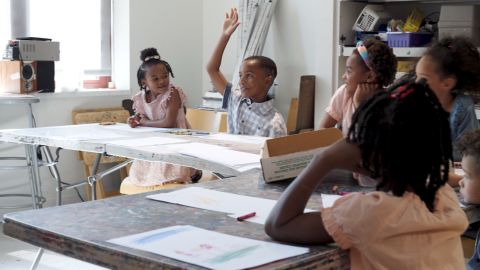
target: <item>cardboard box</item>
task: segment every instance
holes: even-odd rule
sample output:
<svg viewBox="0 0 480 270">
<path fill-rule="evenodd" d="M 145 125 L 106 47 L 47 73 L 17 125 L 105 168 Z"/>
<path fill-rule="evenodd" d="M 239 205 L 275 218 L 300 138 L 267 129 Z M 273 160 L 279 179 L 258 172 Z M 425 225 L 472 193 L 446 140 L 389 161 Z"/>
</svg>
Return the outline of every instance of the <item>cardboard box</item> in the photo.
<svg viewBox="0 0 480 270">
<path fill-rule="evenodd" d="M 263 177 L 266 182 L 271 182 L 290 179 L 296 177 L 310 162 L 316 153 L 320 152 L 328 146 L 343 138 L 342 132 L 338 129 L 334 128 L 330 128 L 321 130 L 308 132 L 277 138 L 266 140 L 262 153 L 261 164 L 263 173 Z"/>
</svg>

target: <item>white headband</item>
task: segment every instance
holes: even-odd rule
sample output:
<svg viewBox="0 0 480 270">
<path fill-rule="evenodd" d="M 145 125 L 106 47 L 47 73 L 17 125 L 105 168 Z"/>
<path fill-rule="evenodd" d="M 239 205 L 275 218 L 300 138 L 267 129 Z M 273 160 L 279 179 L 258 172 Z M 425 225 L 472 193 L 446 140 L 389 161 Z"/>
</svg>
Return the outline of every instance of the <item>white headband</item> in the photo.
<svg viewBox="0 0 480 270">
<path fill-rule="evenodd" d="M 144 62 L 146 62 L 152 59 L 156 59 L 159 60 L 162 58 L 158 55 L 152 55 L 154 56 L 149 56 L 145 58 Z"/>
</svg>

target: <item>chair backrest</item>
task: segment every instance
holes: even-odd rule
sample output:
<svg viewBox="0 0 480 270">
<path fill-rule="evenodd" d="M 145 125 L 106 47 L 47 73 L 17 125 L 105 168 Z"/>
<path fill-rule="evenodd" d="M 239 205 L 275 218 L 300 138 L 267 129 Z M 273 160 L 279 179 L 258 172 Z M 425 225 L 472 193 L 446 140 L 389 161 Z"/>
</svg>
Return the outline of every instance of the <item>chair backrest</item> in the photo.
<svg viewBox="0 0 480 270">
<path fill-rule="evenodd" d="M 72 120 L 73 124 L 82 124 L 97 123 L 108 122 L 125 123 L 130 115 L 128 111 L 120 107 L 116 108 L 109 108 L 87 109 L 78 109 L 72 111 Z M 96 154 L 92 153 L 84 152 L 80 152 L 80 159 L 82 159 L 85 164 L 89 166 L 93 164 L 95 160 Z M 106 157 L 102 157 L 101 163 L 110 163 L 123 161 L 125 159 L 118 157 L 108 156 Z"/>
<path fill-rule="evenodd" d="M 226 124 L 226 112 L 219 112 L 211 110 L 196 108 L 187 108 L 186 117 L 193 129 L 206 131 L 217 132 L 226 132 L 227 129 Z"/>
</svg>

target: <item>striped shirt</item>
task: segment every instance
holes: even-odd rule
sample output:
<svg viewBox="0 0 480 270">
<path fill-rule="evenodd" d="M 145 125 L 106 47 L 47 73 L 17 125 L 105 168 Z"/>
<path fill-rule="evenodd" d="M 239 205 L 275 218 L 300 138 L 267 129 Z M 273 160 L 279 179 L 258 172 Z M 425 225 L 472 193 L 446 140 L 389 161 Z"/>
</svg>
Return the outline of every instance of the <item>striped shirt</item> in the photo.
<svg viewBox="0 0 480 270">
<path fill-rule="evenodd" d="M 254 102 L 249 98 L 243 98 L 240 93 L 239 89 L 232 91 L 232 85 L 229 83 L 226 87 L 224 94 L 224 98 L 228 99 L 227 103 L 228 107 L 227 121 L 228 127 L 228 133 L 244 135 L 251 135 L 267 137 L 279 137 L 288 135 L 284 119 L 280 113 L 273 106 L 273 98 L 261 103 Z"/>
</svg>

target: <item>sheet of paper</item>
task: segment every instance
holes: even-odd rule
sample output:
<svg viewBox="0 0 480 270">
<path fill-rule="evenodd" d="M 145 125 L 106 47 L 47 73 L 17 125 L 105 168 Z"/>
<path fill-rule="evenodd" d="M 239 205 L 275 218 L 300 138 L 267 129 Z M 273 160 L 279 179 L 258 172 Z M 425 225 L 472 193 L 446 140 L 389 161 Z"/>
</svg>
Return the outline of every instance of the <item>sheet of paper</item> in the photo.
<svg viewBox="0 0 480 270">
<path fill-rule="evenodd" d="M 187 225 L 181 226 L 174 226 L 133 235 L 107 240 L 109 242 L 128 247 L 143 250 L 193 264 L 213 269 L 241 269 L 253 267 L 279 260 L 308 253 L 310 249 L 243 238 L 211 231 Z"/>
<path fill-rule="evenodd" d="M 87 140 L 114 139 L 123 138 L 127 136 L 116 131 L 103 128 L 100 124 L 86 124 L 84 125 L 57 126 L 53 127 L 44 127 L 27 129 L 23 129 L 15 130 L 15 134 L 26 136 L 39 137 L 47 139 L 68 140 L 74 140 L 78 141 Z"/>
<path fill-rule="evenodd" d="M 256 165 L 260 168 L 260 155 L 237 151 L 226 148 L 225 147 L 201 143 L 192 142 L 192 143 L 181 144 L 171 145 L 165 146 L 166 149 L 169 149 L 175 152 L 200 158 L 201 159 L 212 161 L 220 164 L 224 164 L 233 168 L 239 168 L 244 167 L 247 165 Z"/>
<path fill-rule="evenodd" d="M 244 220 L 246 221 L 260 224 L 264 224 L 268 216 L 277 201 L 273 200 L 218 191 L 196 187 L 190 187 L 166 193 L 161 193 L 147 196 L 147 198 L 160 201 L 188 206 L 191 207 L 226 213 L 233 218 L 253 212 L 256 213 L 254 217 Z M 314 211 L 310 209 L 306 209 L 305 212 Z"/>
<path fill-rule="evenodd" d="M 326 208 L 332 207 L 335 201 L 342 197 L 341 195 L 329 194 L 321 194 L 322 201 L 322 205 L 325 209 Z"/>
<path fill-rule="evenodd" d="M 156 136 L 158 137 L 143 137 L 134 139 L 116 140 L 110 141 L 106 144 L 118 145 L 128 147 L 148 146 L 151 145 L 162 145 L 178 143 L 184 143 L 189 141 L 181 139 L 166 137 L 160 137 Z"/>
<path fill-rule="evenodd" d="M 248 136 L 236 135 L 224 133 L 216 133 L 210 135 L 204 138 L 222 141 L 236 142 L 252 144 L 256 144 L 260 146 L 260 147 L 264 144 L 265 140 L 270 138 L 265 137 L 255 136 Z"/>
<path fill-rule="evenodd" d="M 121 123 L 117 123 L 113 125 L 107 125 L 103 126 L 105 129 L 122 131 L 135 132 L 141 133 L 146 132 L 168 132 L 172 129 L 163 128 L 147 127 L 140 126 L 133 128 L 132 128 L 127 124 Z"/>
</svg>

